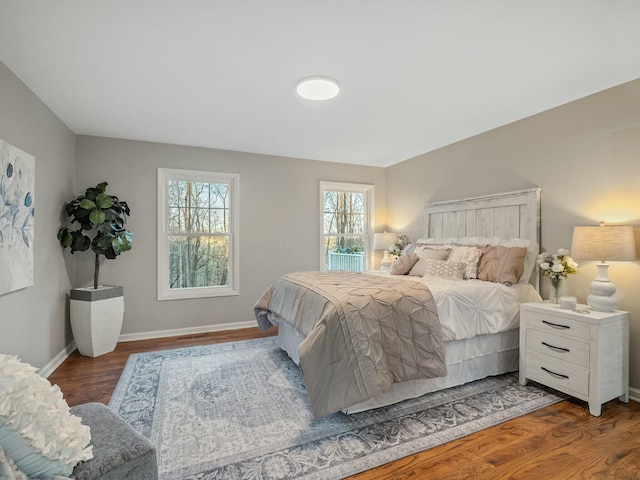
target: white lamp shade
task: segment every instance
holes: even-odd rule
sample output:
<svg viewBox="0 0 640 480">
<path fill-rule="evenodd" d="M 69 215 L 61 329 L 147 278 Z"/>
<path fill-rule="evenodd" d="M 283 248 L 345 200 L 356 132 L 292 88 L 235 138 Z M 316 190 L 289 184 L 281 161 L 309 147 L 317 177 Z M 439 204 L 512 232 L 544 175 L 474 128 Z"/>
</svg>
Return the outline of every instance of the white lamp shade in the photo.
<svg viewBox="0 0 640 480">
<path fill-rule="evenodd" d="M 578 226 L 574 227 L 573 237 L 571 249 L 571 256 L 576 259 L 608 261 L 632 261 L 636 259 L 636 255 L 634 234 L 632 226 Z"/>
<path fill-rule="evenodd" d="M 384 232 L 386 233 L 374 233 L 373 250 L 387 250 L 389 247 L 397 242 L 397 233 L 390 233 Z"/>
<path fill-rule="evenodd" d="M 575 259 L 599 260 L 603 263 L 598 264 L 598 274 L 590 286 L 590 294 L 587 298 L 587 302 L 593 310 L 608 312 L 613 311 L 617 306 L 617 301 L 614 296 L 616 289 L 614 284 L 608 278 L 608 266 L 604 261 L 631 261 L 636 259 L 635 240 L 632 226 L 607 226 L 603 224 L 599 226 L 574 226 L 571 254 Z"/>
</svg>

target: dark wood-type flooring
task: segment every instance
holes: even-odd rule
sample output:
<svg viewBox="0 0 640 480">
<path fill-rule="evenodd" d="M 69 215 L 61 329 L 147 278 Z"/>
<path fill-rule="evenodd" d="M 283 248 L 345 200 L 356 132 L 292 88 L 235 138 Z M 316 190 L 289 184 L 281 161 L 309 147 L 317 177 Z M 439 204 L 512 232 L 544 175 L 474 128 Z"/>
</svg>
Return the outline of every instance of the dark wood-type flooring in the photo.
<svg viewBox="0 0 640 480">
<path fill-rule="evenodd" d="M 626 404 L 614 400 L 605 404 L 600 417 L 591 417 L 583 401 L 565 401 L 443 445 L 396 461 L 351 477 L 358 480 L 407 479 L 527 479 L 544 480 L 601 479 L 640 479 L 640 404 L 633 402 Z M 240 330 L 120 343 L 114 352 L 95 358 L 84 357 L 75 352 L 48 378 L 51 382 L 59 385 L 70 406 L 91 401 L 108 403 L 129 355 L 134 353 L 255 338 L 275 333 L 262 334 L 256 329 Z"/>
</svg>

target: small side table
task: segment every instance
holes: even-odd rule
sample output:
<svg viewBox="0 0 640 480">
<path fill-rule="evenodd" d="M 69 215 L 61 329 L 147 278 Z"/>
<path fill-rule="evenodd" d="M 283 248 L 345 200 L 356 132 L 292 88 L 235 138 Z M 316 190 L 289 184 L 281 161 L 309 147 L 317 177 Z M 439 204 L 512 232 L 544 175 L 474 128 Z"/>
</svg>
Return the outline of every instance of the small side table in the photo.
<svg viewBox="0 0 640 480">
<path fill-rule="evenodd" d="M 538 382 L 588 402 L 590 414 L 600 416 L 602 404 L 617 397 L 626 404 L 629 399 L 628 388 L 629 362 L 629 313 L 624 311 L 602 312 L 594 311 L 585 305 L 578 305 L 576 310 L 567 310 L 549 302 L 522 303 L 520 310 L 520 363 L 519 382 L 525 386 L 528 379 Z"/>
</svg>

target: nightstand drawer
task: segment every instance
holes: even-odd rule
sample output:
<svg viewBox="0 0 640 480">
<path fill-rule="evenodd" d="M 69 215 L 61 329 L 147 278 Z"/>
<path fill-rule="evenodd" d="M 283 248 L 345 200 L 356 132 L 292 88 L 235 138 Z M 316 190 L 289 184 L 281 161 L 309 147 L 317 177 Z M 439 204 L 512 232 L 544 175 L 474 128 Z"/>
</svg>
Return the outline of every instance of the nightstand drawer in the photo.
<svg viewBox="0 0 640 480">
<path fill-rule="evenodd" d="M 527 315 L 526 326 L 536 328 L 543 331 L 555 334 L 561 334 L 586 340 L 589 340 L 589 326 L 587 323 L 552 315 L 537 312 L 533 315 Z"/>
<path fill-rule="evenodd" d="M 534 352 L 544 356 L 552 357 L 584 367 L 589 368 L 589 344 L 584 341 L 534 329 L 528 329 L 526 344 L 527 351 Z"/>
<path fill-rule="evenodd" d="M 588 396 L 589 390 L 589 371 L 588 369 L 557 360 L 553 358 L 538 355 L 534 353 L 527 353 L 526 377 L 567 393 L 577 393 L 584 396 Z"/>
</svg>

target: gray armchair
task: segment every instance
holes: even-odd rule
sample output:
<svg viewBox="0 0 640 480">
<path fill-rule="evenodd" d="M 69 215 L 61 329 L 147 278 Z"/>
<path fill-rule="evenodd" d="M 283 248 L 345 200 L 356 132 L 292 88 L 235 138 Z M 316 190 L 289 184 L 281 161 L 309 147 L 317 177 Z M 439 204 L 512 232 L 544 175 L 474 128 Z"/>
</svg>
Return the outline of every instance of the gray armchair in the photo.
<svg viewBox="0 0 640 480">
<path fill-rule="evenodd" d="M 82 419 L 82 423 L 89 426 L 91 430 L 91 444 L 93 448 L 93 459 L 79 464 L 75 467 L 70 477 L 54 476 L 47 480 L 158 480 L 156 452 L 154 445 L 146 438 L 136 431 L 111 409 L 100 403 L 88 403 L 71 408 L 71 413 L 78 416 Z M 12 459 L 5 454 L 4 450 L 0 447 L 0 480 L 29 480 L 25 473 L 18 469 Z"/>
<path fill-rule="evenodd" d="M 154 445 L 145 437 L 136 431 L 111 409 L 100 403 L 87 403 L 70 408 L 71 413 L 81 418 L 83 423 L 91 428 L 91 442 L 94 458 L 76 466 L 72 474 L 72 479 L 83 480 L 158 480 L 156 451 Z"/>
</svg>

